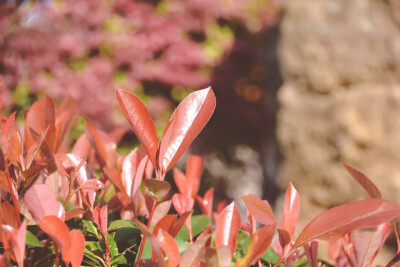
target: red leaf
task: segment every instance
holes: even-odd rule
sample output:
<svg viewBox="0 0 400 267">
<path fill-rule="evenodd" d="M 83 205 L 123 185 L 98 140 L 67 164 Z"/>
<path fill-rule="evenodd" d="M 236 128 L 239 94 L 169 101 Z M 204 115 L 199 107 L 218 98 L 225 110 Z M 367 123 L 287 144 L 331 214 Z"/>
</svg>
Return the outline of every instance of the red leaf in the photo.
<svg viewBox="0 0 400 267">
<path fill-rule="evenodd" d="M 28 149 L 35 143 L 35 139 L 32 137 L 30 129 L 32 129 L 35 133 L 39 134 L 46 130 L 48 126 L 49 128 L 45 141 L 50 148 L 52 152 L 54 152 L 56 136 L 55 127 L 55 109 L 54 104 L 51 98 L 47 96 L 45 96 L 35 102 L 29 109 L 26 115 L 25 126 L 25 140 Z"/>
<path fill-rule="evenodd" d="M 292 183 L 290 183 L 286 193 L 284 205 L 284 209 L 282 219 L 282 228 L 283 228 L 290 234 L 290 238 L 293 238 L 293 236 L 300 211 L 300 200 L 298 192 L 297 192 Z"/>
<path fill-rule="evenodd" d="M 164 130 L 163 136 L 160 144 L 159 159 L 160 168 L 166 172 L 172 167 L 204 127 L 210 118 L 215 108 L 216 102 L 215 96 L 211 88 L 211 87 L 192 93 L 181 102 L 172 115 L 169 122 Z"/>
<path fill-rule="evenodd" d="M 161 247 L 165 253 L 168 259 L 168 266 L 172 267 L 174 266 L 178 266 L 180 262 L 181 258 L 180 257 L 179 249 L 173 237 L 166 232 L 161 229 L 158 233 L 157 236 L 159 243 Z"/>
<path fill-rule="evenodd" d="M 113 167 L 114 163 L 116 148 L 116 144 L 113 139 L 103 132 L 97 131 L 94 127 L 89 121 L 85 120 L 85 122 L 87 129 L 87 135 L 99 158 L 101 164 L 105 167 Z"/>
<path fill-rule="evenodd" d="M 147 109 L 137 96 L 129 92 L 120 89 L 116 89 L 116 96 L 119 104 L 125 116 L 131 124 L 133 131 L 141 143 L 145 148 L 153 165 L 156 166 L 156 157 L 158 146 L 158 139 L 155 128 L 154 123 L 148 110 Z"/>
<path fill-rule="evenodd" d="M 249 246 L 247 248 L 245 256 L 238 260 L 235 266 L 249 266 L 259 260 L 260 257 L 267 251 L 271 244 L 274 235 L 276 224 L 269 224 L 271 225 L 266 225 L 257 230 L 254 235 L 252 235 Z"/>
<path fill-rule="evenodd" d="M 1 229 L 4 233 L 8 240 L 12 248 L 14 255 L 19 266 L 23 266 L 23 262 L 25 251 L 26 226 L 26 221 L 24 221 L 18 230 L 8 225 L 1 225 Z"/>
<path fill-rule="evenodd" d="M 343 163 L 343 165 L 351 176 L 358 182 L 369 195 L 372 198 L 382 198 L 382 196 L 379 190 L 376 186 L 368 177 L 358 170 Z"/>
<path fill-rule="evenodd" d="M 83 259 L 85 248 L 85 239 L 83 235 L 80 231 L 76 230 L 72 230 L 70 233 L 71 245 L 63 254 L 63 260 L 68 264 L 66 264 L 68 267 L 70 262 L 72 266 L 73 267 L 80 267 Z"/>
<path fill-rule="evenodd" d="M 181 263 L 180 267 L 188 267 L 197 266 L 195 265 L 194 265 L 198 257 L 201 250 L 207 242 L 211 236 L 209 235 L 204 237 L 203 237 L 196 240 L 183 254 L 181 258 Z"/>
<path fill-rule="evenodd" d="M 75 208 L 77 209 L 74 209 L 66 211 L 65 218 L 66 221 L 76 216 L 77 216 L 81 215 L 85 213 L 85 210 L 80 208 Z"/>
<path fill-rule="evenodd" d="M 102 182 L 95 179 L 90 179 L 81 184 L 81 186 L 79 188 L 82 190 L 87 190 L 96 191 L 104 188 L 104 184 Z"/>
<path fill-rule="evenodd" d="M 317 259 L 318 246 L 318 242 L 314 240 L 309 243 L 304 244 L 304 248 L 308 262 L 310 263 L 311 267 L 316 267 Z"/>
<path fill-rule="evenodd" d="M 212 214 L 213 200 L 214 192 L 214 188 L 211 188 L 207 190 L 204 195 L 204 198 L 197 196 L 196 199 L 199 206 L 203 214 L 204 214 L 210 217 L 211 219 Z"/>
<path fill-rule="evenodd" d="M 215 241 L 215 246 L 218 247 L 222 245 L 227 246 L 230 250 L 233 255 L 236 249 L 236 238 L 241 226 L 241 216 L 238 208 L 235 202 L 233 202 L 224 209 L 219 216 L 218 221 L 216 226 Z"/>
<path fill-rule="evenodd" d="M 400 206 L 392 202 L 379 199 L 374 198 L 353 202 L 341 205 L 321 213 L 314 218 L 301 232 L 295 243 L 294 248 L 296 248 L 314 239 L 332 240 L 340 237 L 347 233 L 351 232 L 358 229 L 373 227 L 388 221 L 396 217 L 400 214 Z"/>
<path fill-rule="evenodd" d="M 44 184 L 35 184 L 25 193 L 24 197 L 25 203 L 32 215 L 36 223 L 40 222 L 44 216 L 53 215 L 59 218 L 63 221 L 65 220 L 65 211 L 63 207 L 60 202 L 58 202 L 54 193 L 48 185 Z"/>
<path fill-rule="evenodd" d="M 153 233 L 156 237 L 158 235 L 158 231 L 162 229 L 163 230 L 169 233 L 171 233 L 172 230 L 175 223 L 177 219 L 177 217 L 176 215 L 168 214 L 159 220 L 156 224 L 153 229 Z"/>
<path fill-rule="evenodd" d="M 166 264 L 164 258 L 163 252 L 162 252 L 160 244 L 157 238 L 153 235 L 151 233 L 147 227 L 139 221 L 136 219 L 134 219 L 135 221 L 138 225 L 141 230 L 141 231 L 145 237 L 146 237 L 150 244 L 152 249 L 152 253 L 154 253 L 160 266 L 164 267 Z M 142 241 L 143 243 L 143 238 Z"/>
<path fill-rule="evenodd" d="M 179 215 L 181 215 L 184 213 L 192 210 L 194 205 L 194 200 L 190 198 L 191 199 L 188 199 L 184 196 L 180 194 L 176 193 L 172 198 L 172 202 L 175 208 Z"/>
<path fill-rule="evenodd" d="M 188 187 L 189 187 L 187 179 L 184 173 L 178 169 L 175 168 L 173 171 L 173 175 L 174 181 L 180 193 L 186 197 L 187 197 L 188 193 L 187 195 Z"/>
<path fill-rule="evenodd" d="M 125 188 L 127 194 L 130 198 L 132 195 L 132 190 L 134 181 L 138 166 L 140 162 L 140 155 L 138 149 L 136 148 L 127 155 L 124 160 L 122 165 L 121 180 Z"/>
<path fill-rule="evenodd" d="M 230 267 L 231 265 L 231 257 L 232 259 L 231 253 L 228 247 L 224 246 L 221 246 L 217 248 L 206 247 L 201 250 L 199 255 L 202 263 L 202 266 L 213 267 Z"/>
<path fill-rule="evenodd" d="M 187 197 L 191 197 L 194 198 L 196 197 L 199 189 L 202 171 L 203 163 L 203 158 L 200 156 L 193 155 L 189 155 L 186 168 L 186 176 L 189 182 Z"/>
<path fill-rule="evenodd" d="M 249 213 L 253 216 L 260 222 L 265 225 L 274 224 L 278 223 L 272 211 L 268 202 L 266 201 L 261 200 L 259 197 L 254 194 L 248 194 L 250 195 L 243 196 L 241 197 Z"/>
<path fill-rule="evenodd" d="M 70 248 L 71 244 L 71 239 L 69 230 L 66 224 L 58 218 L 55 216 L 49 215 L 51 216 L 46 216 L 41 219 L 38 225 L 42 230 L 44 232 L 48 235 L 50 236 L 50 237 L 60 250 L 63 253 Z"/>
<path fill-rule="evenodd" d="M 106 205 L 101 208 L 102 209 L 96 208 L 92 210 L 91 211 L 92 215 L 95 222 L 98 226 L 105 237 L 107 238 L 108 234 L 107 228 L 108 218 L 108 212 L 107 205 Z"/>
<path fill-rule="evenodd" d="M 375 231 L 363 231 L 359 232 L 354 232 L 351 238 L 354 245 L 354 249 L 357 263 L 359 267 L 369 266 L 372 258 L 377 251 L 380 247 L 382 237 L 380 233 Z"/>
<path fill-rule="evenodd" d="M 0 223 L 12 226 L 14 229 L 18 228 L 18 221 L 16 217 L 15 211 L 13 207 L 9 202 L 6 201 L 1 203 L 1 208 L 0 212 L 1 214 L 0 219 Z M 0 241 L 1 239 L 1 232 L 0 234 Z"/>
</svg>

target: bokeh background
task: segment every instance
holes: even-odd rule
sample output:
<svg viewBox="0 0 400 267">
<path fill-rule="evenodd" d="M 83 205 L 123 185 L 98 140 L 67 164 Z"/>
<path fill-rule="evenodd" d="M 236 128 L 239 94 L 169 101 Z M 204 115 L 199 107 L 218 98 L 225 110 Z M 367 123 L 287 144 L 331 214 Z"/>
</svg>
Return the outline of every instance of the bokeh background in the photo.
<svg viewBox="0 0 400 267">
<path fill-rule="evenodd" d="M 206 160 L 202 190 L 215 185 L 219 199 L 239 199 L 240 195 L 255 193 L 275 204 L 279 212 L 283 191 L 291 180 L 301 195 L 303 224 L 325 208 L 366 197 L 341 166 L 341 162 L 357 167 L 369 176 L 382 191 L 385 198 L 400 203 L 400 124 L 398 118 L 400 114 L 400 2 L 395 0 L 380 1 L 370 0 L 158 0 L 54 0 L 32 1 L 2 0 L 0 4 L 0 57 L 1 93 L 7 112 L 24 109 L 45 93 L 57 101 L 71 95 L 78 103 L 79 113 L 89 117 L 99 129 L 107 131 L 124 124 L 125 120 L 115 103 L 114 87 L 131 90 L 142 98 L 151 111 L 160 134 L 175 106 L 192 91 L 212 85 L 217 98 L 217 107 L 214 115 L 191 149 L 192 153 L 204 155 Z M 121 152 L 137 143 L 134 135 L 128 133 L 123 139 Z M 84 130 L 82 119 L 78 119 L 73 132 L 72 140 Z"/>
</svg>

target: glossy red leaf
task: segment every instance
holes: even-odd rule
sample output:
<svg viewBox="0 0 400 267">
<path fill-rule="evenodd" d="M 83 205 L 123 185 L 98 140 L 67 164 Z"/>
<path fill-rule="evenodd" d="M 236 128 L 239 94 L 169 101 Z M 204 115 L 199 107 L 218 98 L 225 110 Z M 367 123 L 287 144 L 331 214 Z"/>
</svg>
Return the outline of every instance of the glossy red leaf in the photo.
<svg viewBox="0 0 400 267">
<path fill-rule="evenodd" d="M 67 264 L 68 267 L 70 262 L 72 266 L 73 267 L 80 267 L 83 259 L 85 248 L 85 239 L 83 235 L 80 231 L 76 230 L 72 230 L 70 233 L 71 245 L 63 254 L 63 259 Z"/>
<path fill-rule="evenodd" d="M 135 195 L 139 188 L 143 179 L 144 174 L 145 170 L 147 164 L 149 159 L 147 155 L 141 159 L 136 171 L 133 181 L 131 189 L 131 197 L 133 197 Z"/>
<path fill-rule="evenodd" d="M 83 159 L 87 159 L 89 156 L 92 146 L 90 143 L 89 139 L 85 133 L 84 133 L 76 140 L 72 149 L 71 154 Z"/>
<path fill-rule="evenodd" d="M 192 93 L 181 102 L 172 115 L 170 121 L 164 131 L 162 139 L 160 144 L 159 159 L 160 168 L 164 170 L 165 172 L 172 168 L 176 162 L 200 132 L 209 120 L 215 108 L 216 102 L 215 95 L 210 87 Z"/>
<path fill-rule="evenodd" d="M 181 215 L 184 213 L 192 210 L 194 205 L 194 199 L 189 198 L 189 199 L 184 196 L 180 194 L 176 193 L 172 198 L 172 202 L 175 208 L 179 215 Z"/>
<path fill-rule="evenodd" d="M 136 172 L 141 159 L 140 160 L 140 155 L 138 149 L 134 149 L 126 156 L 124 160 L 122 165 L 121 180 L 125 188 L 127 194 L 130 198 L 132 195 L 133 183 L 134 183 Z M 140 186 L 140 181 L 139 184 Z"/>
<path fill-rule="evenodd" d="M 65 215 L 65 219 L 66 221 L 74 217 L 79 216 L 85 213 L 85 210 L 80 208 L 75 208 L 77 209 L 74 209 L 66 211 Z"/>
<path fill-rule="evenodd" d="M 377 187 L 368 177 L 358 170 L 352 167 L 345 164 L 343 164 L 343 165 L 351 176 L 358 182 L 369 195 L 372 198 L 382 198 L 382 196 L 378 188 Z"/>
<path fill-rule="evenodd" d="M 185 223 L 189 220 L 191 216 L 193 211 L 190 211 L 183 213 L 176 221 L 174 224 L 172 229 L 171 232 L 168 232 L 174 237 L 176 237 L 179 232 Z"/>
<path fill-rule="evenodd" d="M 177 219 L 177 216 L 174 214 L 168 214 L 159 220 L 156 224 L 153 229 L 153 233 L 156 237 L 158 235 L 158 231 L 161 230 L 163 230 L 169 233 L 171 233 L 172 230 L 175 223 Z"/>
<path fill-rule="evenodd" d="M 272 211 L 268 202 L 260 199 L 259 197 L 254 194 L 248 194 L 250 195 L 243 196 L 241 197 L 249 213 L 256 218 L 256 220 L 265 225 L 274 224 L 278 223 Z"/>
<path fill-rule="evenodd" d="M 190 197 L 195 198 L 197 195 L 199 189 L 202 171 L 203 165 L 203 158 L 200 156 L 193 155 L 189 155 L 187 162 L 186 171 L 186 176 L 189 182 L 188 188 L 187 197 Z"/>
<path fill-rule="evenodd" d="M 172 267 L 177 266 L 179 265 L 181 258 L 180 259 L 180 254 L 178 246 L 173 237 L 165 231 L 161 230 L 157 233 L 157 238 L 162 249 L 166 255 L 168 259 L 168 266 Z"/>
<path fill-rule="evenodd" d="M 171 207 L 172 203 L 171 199 L 167 201 L 164 201 L 160 203 L 157 204 L 154 210 L 153 216 L 150 225 L 154 225 L 162 218 L 167 215 Z"/>
<path fill-rule="evenodd" d="M 282 225 L 281 223 L 282 228 L 286 230 L 290 235 L 290 238 L 293 238 L 294 233 L 296 224 L 299 216 L 300 210 L 300 198 L 298 193 L 294 187 L 292 183 L 290 183 L 286 193 L 284 205 L 284 209 L 282 219 Z"/>
<path fill-rule="evenodd" d="M 271 224 L 263 226 L 256 231 L 252 236 L 248 247 L 245 254 L 242 258 L 238 260 L 235 266 L 249 266 L 259 260 L 260 257 L 267 251 L 271 244 L 274 234 L 276 225 Z"/>
<path fill-rule="evenodd" d="M 38 224 L 42 231 L 46 233 L 52 240 L 57 246 L 60 250 L 63 253 L 70 248 L 71 244 L 71 239 L 69 230 L 66 224 L 58 218 L 55 216 L 49 215 L 51 216 L 46 216 L 42 218 Z"/>
<path fill-rule="evenodd" d="M 13 251 L 15 257 L 18 264 L 18 266 L 23 266 L 23 262 L 25 251 L 26 228 L 26 221 L 24 221 L 21 225 L 18 230 L 17 230 L 9 225 L 1 225 L 1 229 L 8 240 Z"/>
<path fill-rule="evenodd" d="M 230 251 L 228 247 L 224 246 L 221 246 L 217 248 L 205 247 L 201 250 L 199 255 L 202 265 L 202 266 L 213 267 L 230 267 L 231 265 L 231 258 L 232 256 Z"/>
<path fill-rule="evenodd" d="M 56 137 L 55 126 L 55 109 L 54 104 L 51 98 L 47 96 L 45 96 L 38 100 L 31 106 L 26 114 L 25 127 L 25 140 L 28 149 L 35 143 L 35 141 L 31 134 L 31 130 L 38 134 L 42 133 L 45 130 L 49 127 L 49 129 L 45 139 L 45 141 L 52 151 L 55 152 L 54 150 Z"/>
<path fill-rule="evenodd" d="M 233 255 L 236 249 L 236 238 L 241 226 L 241 216 L 238 208 L 235 202 L 232 202 L 231 204 L 224 208 L 219 216 L 216 227 L 215 238 L 215 246 L 218 247 L 223 245 L 227 246 L 230 250 Z"/>
<path fill-rule="evenodd" d="M 116 89 L 116 96 L 119 104 L 125 116 L 131 124 L 133 131 L 139 140 L 146 150 L 153 165 L 156 166 L 156 157 L 158 146 L 158 139 L 155 128 L 154 123 L 148 110 L 137 96 L 127 91 L 119 89 Z"/>
<path fill-rule="evenodd" d="M 101 208 L 102 209 L 96 208 L 92 210 L 91 211 L 93 218 L 93 219 L 105 237 L 107 238 L 108 234 L 107 228 L 108 220 L 108 210 L 107 205 L 106 205 Z"/>
<path fill-rule="evenodd" d="M 57 217 L 63 221 L 65 220 L 65 211 L 61 203 L 57 201 L 56 197 L 53 191 L 50 187 L 45 184 L 35 184 L 25 193 L 24 198 L 25 203 L 33 217 L 36 223 L 39 223 L 43 217 L 49 215 L 53 215 Z"/>
<path fill-rule="evenodd" d="M 10 130 L 9 146 L 6 155 L 8 159 L 12 162 L 19 162 L 20 158 L 20 155 L 23 155 L 23 143 L 21 135 L 18 129 L 14 128 Z"/>
<path fill-rule="evenodd" d="M 55 111 L 56 115 L 55 123 L 62 126 L 61 127 L 58 139 L 59 143 L 62 143 L 66 137 L 67 137 L 69 132 L 73 125 L 76 113 L 77 107 L 77 103 L 72 97 L 68 96 L 67 97 L 63 99 L 59 105 L 57 106 Z"/>
<path fill-rule="evenodd" d="M 201 197 L 197 196 L 196 198 L 198 205 L 200 208 L 203 214 L 204 214 L 210 217 L 211 219 L 212 213 L 213 204 L 214 188 L 210 188 L 205 192 L 204 197 Z"/>
<path fill-rule="evenodd" d="M 198 239 L 182 254 L 180 267 L 190 267 L 195 266 L 196 261 L 198 258 L 201 250 L 205 245 L 209 239 L 210 239 L 211 235 L 209 235 Z"/>
<path fill-rule="evenodd" d="M 314 239 L 332 240 L 339 238 L 345 234 L 358 229 L 373 227 L 391 220 L 400 214 L 400 206 L 392 202 L 375 198 L 369 199 L 349 203 L 338 206 L 319 214 L 305 227 L 299 235 L 295 243 L 294 248 L 296 248 Z"/>
</svg>

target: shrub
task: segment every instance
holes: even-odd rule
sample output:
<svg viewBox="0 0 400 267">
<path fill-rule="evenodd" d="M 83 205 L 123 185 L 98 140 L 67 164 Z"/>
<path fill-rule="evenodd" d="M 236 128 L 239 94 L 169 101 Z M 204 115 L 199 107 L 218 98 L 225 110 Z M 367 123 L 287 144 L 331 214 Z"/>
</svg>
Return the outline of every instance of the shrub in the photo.
<svg viewBox="0 0 400 267">
<path fill-rule="evenodd" d="M 399 244 L 396 225 L 397 217 L 400 213 L 400 206 L 390 201 L 383 200 L 378 188 L 361 172 L 349 166 L 344 165 L 353 178 L 365 189 L 371 198 L 341 205 L 317 215 L 295 238 L 294 233 L 300 210 L 300 197 L 292 184 L 287 188 L 282 219 L 279 223 L 267 202 L 252 194 L 241 197 L 247 209 L 247 222 L 242 221 L 238 206 L 234 201 L 227 205 L 220 202 L 215 210 L 213 206 L 214 188 L 208 189 L 202 197 L 198 195 L 203 163 L 202 157 L 189 155 L 185 172 L 173 168 L 173 178 L 179 192 L 172 194 L 170 183 L 164 180 L 166 173 L 170 171 L 211 117 L 217 102 L 211 87 L 192 93 L 182 101 L 173 114 L 159 140 L 150 113 L 136 95 L 123 90 L 116 90 L 117 101 L 141 144 L 125 156 L 116 152 L 117 144 L 125 133 L 125 129 L 116 129 L 107 133 L 98 130 L 86 119 L 86 132 L 74 144 L 71 153 L 68 153 L 68 133 L 73 123 L 75 109 L 71 99 L 65 100 L 56 107 L 50 97 L 43 97 L 33 104 L 25 114 L 24 139 L 15 120 L 16 113 L 1 117 L 0 134 L 1 214 L 1 246 L 0 266 L 61 266 L 115 266 L 120 265 L 139 266 L 249 266 L 258 262 L 258 266 L 328 266 L 332 264 L 339 266 L 370 266 L 393 228 Z M 318 240 L 329 240 L 330 263 L 317 259 Z M 387 266 L 392 265 L 399 260 L 399 252 Z M 196 203 L 203 214 L 194 214 L 194 207 Z M 172 205 L 177 214 L 169 213 Z M 279 238 L 273 241 L 276 231 Z"/>
</svg>

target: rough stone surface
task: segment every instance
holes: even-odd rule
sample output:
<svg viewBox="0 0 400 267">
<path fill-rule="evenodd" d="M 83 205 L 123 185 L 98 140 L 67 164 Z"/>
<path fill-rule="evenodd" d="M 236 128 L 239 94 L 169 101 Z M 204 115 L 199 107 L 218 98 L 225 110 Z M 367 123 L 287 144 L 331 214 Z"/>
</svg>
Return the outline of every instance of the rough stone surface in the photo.
<svg viewBox="0 0 400 267">
<path fill-rule="evenodd" d="M 284 84 L 278 93 L 279 106 L 277 134 L 284 159 L 279 171 L 278 182 L 283 189 L 292 181 L 300 193 L 302 204 L 302 222 L 308 221 L 320 211 L 345 202 L 357 200 L 366 196 L 359 187 L 345 171 L 340 162 L 357 167 L 370 177 L 381 190 L 384 198 L 400 202 L 400 18 L 400 5 L 398 1 L 349 0 L 290 0 L 282 22 L 280 48 L 280 61 L 284 80 Z"/>
</svg>

